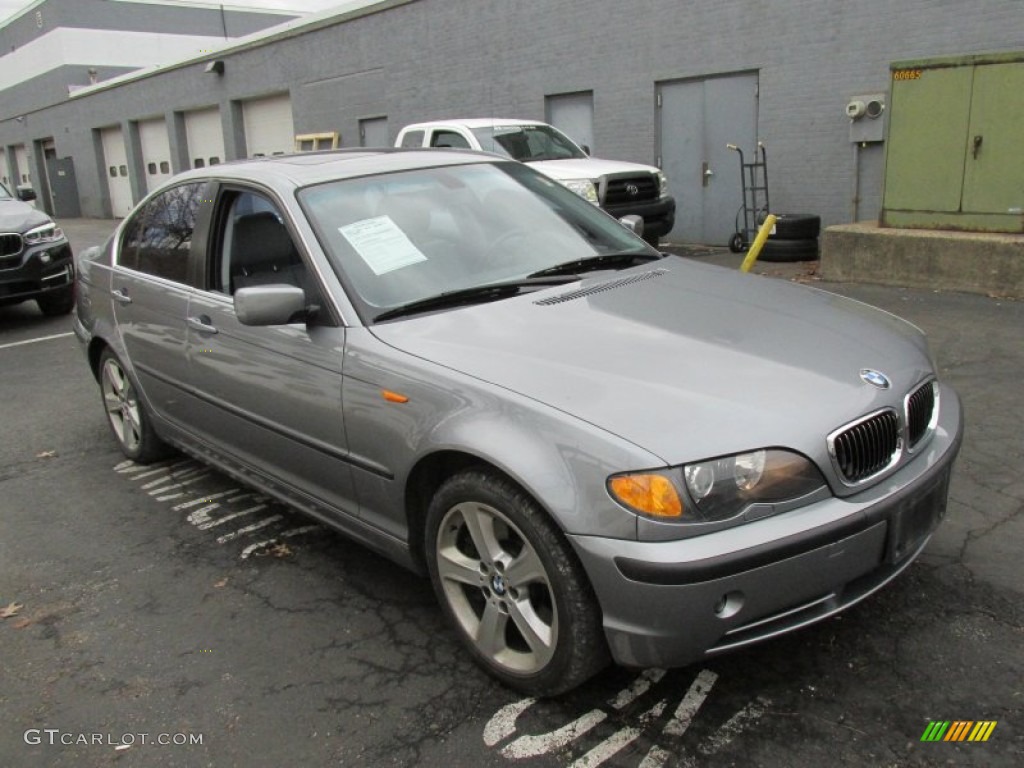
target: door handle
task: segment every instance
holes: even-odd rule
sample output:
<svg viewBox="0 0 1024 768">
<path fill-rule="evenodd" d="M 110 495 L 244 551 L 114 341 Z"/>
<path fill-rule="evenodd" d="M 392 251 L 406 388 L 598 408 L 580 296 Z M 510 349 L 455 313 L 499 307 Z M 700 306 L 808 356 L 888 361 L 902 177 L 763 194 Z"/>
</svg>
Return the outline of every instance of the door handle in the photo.
<svg viewBox="0 0 1024 768">
<path fill-rule="evenodd" d="M 124 305 L 132 303 L 132 299 L 121 289 L 114 289 L 111 293 L 113 300 Z"/>
<path fill-rule="evenodd" d="M 983 135 L 975 135 L 973 138 L 973 158 L 977 159 L 983 140 Z"/>
<path fill-rule="evenodd" d="M 199 316 L 191 316 L 186 320 L 189 327 L 202 333 L 210 334 L 214 334 L 218 333 L 218 329 L 213 325 L 211 319 L 204 314 Z"/>
<path fill-rule="evenodd" d="M 714 174 L 714 173 L 709 167 L 708 163 L 706 161 L 702 163 L 702 186 L 707 187 L 709 180 Z"/>
</svg>

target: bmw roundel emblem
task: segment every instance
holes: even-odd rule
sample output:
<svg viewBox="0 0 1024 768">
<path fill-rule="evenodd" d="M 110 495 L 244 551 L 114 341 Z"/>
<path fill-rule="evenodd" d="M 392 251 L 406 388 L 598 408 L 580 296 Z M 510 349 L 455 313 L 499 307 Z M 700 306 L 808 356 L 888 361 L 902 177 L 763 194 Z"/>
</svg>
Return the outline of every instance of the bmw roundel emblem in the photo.
<svg viewBox="0 0 1024 768">
<path fill-rule="evenodd" d="M 880 372 L 872 369 L 861 369 L 860 373 L 860 377 L 863 381 L 880 389 L 888 389 L 891 385 L 890 381 L 887 376 Z"/>
</svg>

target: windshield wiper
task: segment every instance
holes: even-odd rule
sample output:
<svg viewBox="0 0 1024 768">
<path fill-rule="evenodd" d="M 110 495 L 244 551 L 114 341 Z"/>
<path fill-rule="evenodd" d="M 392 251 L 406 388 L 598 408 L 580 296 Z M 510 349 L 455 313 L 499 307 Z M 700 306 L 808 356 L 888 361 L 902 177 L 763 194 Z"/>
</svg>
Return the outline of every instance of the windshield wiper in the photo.
<svg viewBox="0 0 1024 768">
<path fill-rule="evenodd" d="M 567 262 L 533 272 L 527 277 L 534 278 L 561 275 L 577 275 L 585 272 L 594 271 L 614 266 L 627 267 L 638 261 L 652 261 L 661 259 L 664 255 L 642 252 L 637 253 L 620 253 L 596 255 Z"/>
<path fill-rule="evenodd" d="M 429 310 L 454 307 L 509 297 L 518 294 L 523 288 L 561 285 L 573 281 L 575 276 L 563 276 L 531 275 L 526 278 L 485 284 L 449 291 L 415 300 L 382 312 L 373 318 L 374 323 Z"/>
</svg>

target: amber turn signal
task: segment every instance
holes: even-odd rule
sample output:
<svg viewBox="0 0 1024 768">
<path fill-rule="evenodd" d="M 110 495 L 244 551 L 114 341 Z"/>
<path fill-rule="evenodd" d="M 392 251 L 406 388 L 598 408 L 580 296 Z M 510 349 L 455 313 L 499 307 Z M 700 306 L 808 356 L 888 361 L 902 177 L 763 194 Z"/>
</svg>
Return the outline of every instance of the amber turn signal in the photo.
<svg viewBox="0 0 1024 768">
<path fill-rule="evenodd" d="M 389 390 L 381 390 L 381 394 L 384 400 L 395 403 L 405 403 L 409 401 L 409 397 Z"/>
<path fill-rule="evenodd" d="M 633 474 L 613 477 L 609 482 L 609 488 L 615 498 L 629 507 L 648 515 L 663 518 L 677 518 L 682 516 L 683 512 L 682 502 L 674 486 L 668 478 L 658 474 Z"/>
</svg>

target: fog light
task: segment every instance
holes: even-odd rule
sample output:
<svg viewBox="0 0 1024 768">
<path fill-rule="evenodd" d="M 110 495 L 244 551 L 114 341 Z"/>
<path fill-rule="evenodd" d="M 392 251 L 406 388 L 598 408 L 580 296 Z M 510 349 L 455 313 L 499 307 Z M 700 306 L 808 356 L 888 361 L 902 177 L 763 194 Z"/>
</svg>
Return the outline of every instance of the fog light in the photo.
<svg viewBox="0 0 1024 768">
<path fill-rule="evenodd" d="M 51 255 L 46 251 L 39 256 L 41 263 L 45 265 L 50 263 L 52 259 Z"/>
<path fill-rule="evenodd" d="M 740 591 L 732 591 L 725 594 L 719 599 L 714 608 L 715 615 L 723 619 L 727 619 L 736 615 L 743 607 L 745 600 L 745 595 Z"/>
</svg>

